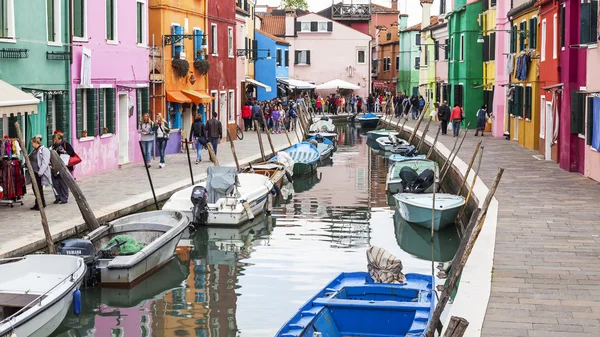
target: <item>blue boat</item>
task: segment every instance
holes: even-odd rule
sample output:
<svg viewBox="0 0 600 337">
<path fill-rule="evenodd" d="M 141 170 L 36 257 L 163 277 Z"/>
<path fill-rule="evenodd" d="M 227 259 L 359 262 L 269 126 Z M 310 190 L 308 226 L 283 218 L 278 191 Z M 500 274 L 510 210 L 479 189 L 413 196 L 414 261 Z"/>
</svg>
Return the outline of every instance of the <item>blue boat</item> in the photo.
<svg viewBox="0 0 600 337">
<path fill-rule="evenodd" d="M 365 272 L 354 272 L 352 273 L 342 273 L 302 307 L 280 330 L 275 336 L 280 337 L 313 337 L 315 332 L 320 332 L 322 337 L 360 336 L 369 337 L 379 337 L 424 336 L 434 310 L 434 296 L 432 286 L 432 276 L 417 274 L 406 274 L 406 284 L 375 283 L 369 274 Z"/>
<path fill-rule="evenodd" d="M 362 128 L 373 128 L 377 126 L 379 122 L 380 119 L 381 118 L 373 113 L 367 113 L 357 119 L 360 124 Z"/>
<path fill-rule="evenodd" d="M 321 155 L 317 148 L 311 144 L 307 142 L 301 142 L 285 150 L 290 156 L 294 160 L 293 175 L 296 176 L 300 176 L 305 175 L 312 174 L 316 173 L 318 163 L 320 159 Z M 269 160 L 270 162 L 277 161 L 277 155 Z"/>
<path fill-rule="evenodd" d="M 422 154 L 415 155 L 411 156 L 406 156 L 398 154 L 391 154 L 389 158 L 390 163 L 397 162 L 406 161 L 404 160 L 421 159 L 426 159 L 426 155 Z"/>
</svg>

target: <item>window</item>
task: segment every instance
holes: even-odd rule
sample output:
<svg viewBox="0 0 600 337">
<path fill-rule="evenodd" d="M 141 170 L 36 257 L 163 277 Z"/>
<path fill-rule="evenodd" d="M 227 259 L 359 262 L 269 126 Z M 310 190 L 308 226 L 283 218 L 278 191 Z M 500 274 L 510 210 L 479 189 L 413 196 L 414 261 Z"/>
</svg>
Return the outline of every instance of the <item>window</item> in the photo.
<svg viewBox="0 0 600 337">
<path fill-rule="evenodd" d="M 519 39 L 519 51 L 523 51 L 525 50 L 527 46 L 526 41 L 527 21 L 523 20 L 519 25 L 519 29 L 518 33 Z"/>
<path fill-rule="evenodd" d="M 532 87 L 529 85 L 525 87 L 525 92 L 524 111 L 524 118 L 531 120 L 532 118 Z"/>
<path fill-rule="evenodd" d="M 440 0 L 440 8 L 439 12 L 440 14 L 444 14 L 446 11 L 446 0 Z"/>
<path fill-rule="evenodd" d="M 541 96 L 540 115 L 540 138 L 545 139 L 546 135 L 545 136 L 545 132 L 546 126 L 545 128 L 546 114 L 546 100 L 545 96 Z"/>
<path fill-rule="evenodd" d="M 515 86 L 514 88 L 513 101 L 511 107 L 512 107 L 511 112 L 512 115 L 516 117 L 522 117 L 523 115 L 523 102 L 524 90 L 523 86 Z"/>
<path fill-rule="evenodd" d="M 534 17 L 529 20 L 529 39 L 528 48 L 532 49 L 536 49 L 537 47 L 537 31 L 538 27 L 537 20 L 538 22 L 537 17 Z"/>
<path fill-rule="evenodd" d="M 491 0 L 490 3 L 490 8 L 495 7 L 497 2 L 496 0 Z"/>
<path fill-rule="evenodd" d="M 516 53 L 517 48 L 517 44 L 516 40 L 517 36 L 517 28 L 515 24 L 511 29 L 511 35 L 510 48 L 510 52 L 512 53 Z"/>
<path fill-rule="evenodd" d="M 194 56 L 194 60 L 202 60 L 204 59 L 204 55 L 202 47 L 202 41 L 204 37 L 203 35 L 204 33 L 201 29 L 194 27 L 193 32 L 194 36 L 193 40 Z"/>
<path fill-rule="evenodd" d="M 228 56 L 231 58 L 235 57 L 234 56 L 234 42 L 233 29 L 232 27 L 228 27 Z"/>
<path fill-rule="evenodd" d="M 94 137 L 97 135 L 98 115 L 98 89 L 76 89 L 76 124 L 77 138 L 83 138 L 83 131 L 86 131 L 86 137 Z"/>
<path fill-rule="evenodd" d="M 437 61 L 439 60 L 439 50 L 440 46 L 439 45 L 439 41 L 435 40 L 434 41 L 434 60 Z"/>
<path fill-rule="evenodd" d="M 225 92 L 221 92 L 220 95 L 219 115 L 219 119 L 224 118 L 225 116 L 229 116 L 227 114 L 227 106 L 228 108 L 227 99 L 227 93 Z"/>
<path fill-rule="evenodd" d="M 560 8 L 559 12 L 560 18 L 560 45 L 563 49 L 565 46 L 565 40 L 566 20 L 566 11 L 565 4 L 563 4 Z"/>
<path fill-rule="evenodd" d="M 399 56 L 396 56 L 395 61 L 395 70 L 398 71 L 399 69 Z"/>
<path fill-rule="evenodd" d="M 557 57 L 557 48 L 558 44 L 557 42 L 558 32 L 557 34 L 558 29 L 558 25 L 557 14 L 554 14 L 553 19 L 553 38 L 552 43 L 553 59 L 556 59 Z"/>
<path fill-rule="evenodd" d="M 457 84 L 459 85 L 454 85 L 454 104 L 459 104 L 460 106 L 464 108 L 464 101 L 463 103 L 464 95 L 464 88 L 462 84 Z"/>
<path fill-rule="evenodd" d="M 235 104 L 234 91 L 232 90 L 231 89 L 228 93 L 228 120 L 230 123 L 234 123 L 235 121 L 235 115 L 234 102 Z"/>
<path fill-rule="evenodd" d="M 86 32 L 87 15 L 86 14 L 86 0 L 73 0 L 72 17 L 72 33 L 75 40 L 87 39 Z"/>
<path fill-rule="evenodd" d="M 414 61 L 414 65 L 415 69 L 419 69 L 420 67 L 420 57 L 415 57 Z"/>
<path fill-rule="evenodd" d="M 582 0 L 580 6 L 580 44 L 592 44 L 597 42 L 598 32 L 597 28 L 598 20 L 598 0 Z"/>
<path fill-rule="evenodd" d="M 428 66 L 429 64 L 429 55 L 428 46 L 426 46 L 425 45 L 424 50 L 425 66 Z"/>
<path fill-rule="evenodd" d="M 357 53 L 357 63 L 360 64 L 365 64 L 366 62 L 366 50 L 358 50 Z"/>
<path fill-rule="evenodd" d="M 318 22 L 318 31 L 321 32 L 327 32 L 328 30 L 327 31 L 328 22 Z"/>
<path fill-rule="evenodd" d="M 136 90 L 136 110 L 138 130 L 140 130 L 141 126 L 142 117 L 143 113 L 150 112 L 150 102 L 149 87 L 141 88 Z M 169 114 L 166 115 L 167 119 L 169 119 Z"/>
<path fill-rule="evenodd" d="M 421 44 L 421 38 L 420 33 L 417 33 L 415 36 L 415 45 L 417 45 L 417 46 Z"/>
<path fill-rule="evenodd" d="M 310 65 L 310 51 L 308 50 L 296 50 L 295 53 L 295 64 L 298 65 Z"/>
<path fill-rule="evenodd" d="M 106 39 L 109 41 L 117 41 L 117 9 L 116 5 L 117 1 L 115 0 L 106 0 Z"/>
<path fill-rule="evenodd" d="M 448 60 L 449 58 L 450 46 L 448 38 L 447 40 L 446 38 L 444 42 L 446 46 L 445 48 L 444 55 L 444 60 Z"/>
<path fill-rule="evenodd" d="M 145 8 L 145 3 L 141 1 L 137 0 L 137 22 L 136 26 L 137 32 L 137 38 L 136 40 L 138 45 L 145 45 L 146 43 L 146 37 L 145 39 L 146 34 L 145 29 L 146 31 L 145 19 L 146 21 Z"/>
<path fill-rule="evenodd" d="M 65 139 L 69 140 L 69 122 L 70 114 L 69 110 L 70 104 L 68 94 L 57 94 L 47 98 L 46 111 L 47 113 L 46 118 L 47 134 L 51 135 L 54 130 L 62 130 L 65 136 Z M 48 146 L 52 145 L 52 138 L 47 136 Z M 0 119 L 0 136 L 2 136 L 2 123 Z"/>
<path fill-rule="evenodd" d="M 496 41 L 495 35 L 497 34 L 494 32 L 489 35 L 490 50 L 489 51 L 490 55 L 489 56 L 490 61 L 496 60 L 495 59 Z"/>
<path fill-rule="evenodd" d="M 585 103 L 585 94 L 579 93 L 575 90 L 571 92 L 571 122 L 570 120 L 571 133 L 576 134 L 585 134 L 585 113 L 584 109 Z"/>
<path fill-rule="evenodd" d="M 47 20 L 47 42 L 61 43 L 61 1 L 57 0 L 46 0 Z M 3 12 L 2 6 L 1 2 L 6 2 L 6 0 L 0 0 L 0 13 Z"/>
<path fill-rule="evenodd" d="M 14 29 L 14 0 L 0 0 L 0 38 L 6 38 L 13 39 L 15 38 Z"/>
<path fill-rule="evenodd" d="M 184 49 L 184 41 L 182 37 L 179 42 L 173 43 L 172 48 L 172 57 L 173 59 L 180 58 L 185 58 Z M 175 24 L 171 26 L 172 34 L 173 35 L 183 35 L 183 28 L 180 26 Z"/>
<path fill-rule="evenodd" d="M 600 98 L 593 98 L 589 97 L 588 100 L 588 137 L 587 141 L 588 145 L 591 145 L 591 148 L 599 152 L 600 152 Z"/>
<path fill-rule="evenodd" d="M 310 32 L 311 30 L 311 22 L 301 22 L 301 31 L 304 32 Z"/>
<path fill-rule="evenodd" d="M 383 68 L 383 72 L 385 72 L 390 71 L 391 67 L 390 62 L 390 58 L 386 57 L 387 58 L 383 58 L 383 62 L 382 66 Z"/>
<path fill-rule="evenodd" d="M 541 56 L 541 61 L 545 61 L 546 55 L 546 31 L 547 27 L 546 23 L 546 19 L 543 19 L 542 21 L 541 40 L 541 53 L 540 58 Z M 543 107 L 542 105 L 542 109 L 545 109 L 544 105 Z"/>
<path fill-rule="evenodd" d="M 450 47 L 449 49 L 450 61 L 454 61 L 455 57 L 453 54 L 455 50 L 455 44 L 454 37 L 451 37 Z"/>
<path fill-rule="evenodd" d="M 289 67 L 289 50 L 285 50 L 284 53 L 284 55 L 285 67 Z"/>
<path fill-rule="evenodd" d="M 212 100 L 211 109 L 211 115 L 218 112 L 217 110 L 218 98 L 217 96 L 218 92 L 216 91 L 211 91 Z M 211 116 L 206 119 L 211 118 L 212 118 L 212 116 Z"/>
<path fill-rule="evenodd" d="M 116 103 L 116 89 L 112 88 L 104 88 L 99 90 L 99 126 L 100 134 L 103 134 L 103 130 L 106 128 L 108 133 L 115 133 Z"/>
<path fill-rule="evenodd" d="M 281 65 L 282 67 L 282 50 L 278 48 L 277 50 L 276 48 L 276 66 L 280 67 Z"/>
<path fill-rule="evenodd" d="M 465 47 L 464 43 L 465 41 L 465 37 L 463 33 L 460 38 L 460 61 L 464 61 L 465 51 Z"/>
<path fill-rule="evenodd" d="M 218 54 L 218 38 L 217 25 L 215 24 L 211 24 L 211 54 L 215 56 L 219 55 Z"/>
</svg>

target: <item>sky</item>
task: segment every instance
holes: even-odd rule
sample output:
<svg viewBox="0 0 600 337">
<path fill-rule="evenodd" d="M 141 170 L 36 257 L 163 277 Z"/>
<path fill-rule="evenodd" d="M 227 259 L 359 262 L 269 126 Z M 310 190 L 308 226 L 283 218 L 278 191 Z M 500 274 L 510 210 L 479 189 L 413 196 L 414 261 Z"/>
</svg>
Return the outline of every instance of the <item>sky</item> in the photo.
<svg viewBox="0 0 600 337">
<path fill-rule="evenodd" d="M 399 9 L 401 12 L 409 15 L 408 25 L 410 26 L 419 23 L 421 19 L 421 7 L 418 0 L 399 0 Z M 307 0 L 309 7 L 309 11 L 316 12 L 328 7 L 332 4 L 331 0 Z M 257 0 L 258 5 L 278 6 L 280 4 L 280 0 Z M 432 8 L 432 15 L 437 15 L 439 12 L 439 0 L 434 0 Z M 384 6 L 391 7 L 391 0 L 372 0 L 372 2 Z M 368 3 L 368 0 L 353 0 L 356 4 L 364 3 Z M 342 0 L 334 0 L 335 4 Z M 345 0 L 345 3 L 350 3 L 350 0 Z"/>
</svg>

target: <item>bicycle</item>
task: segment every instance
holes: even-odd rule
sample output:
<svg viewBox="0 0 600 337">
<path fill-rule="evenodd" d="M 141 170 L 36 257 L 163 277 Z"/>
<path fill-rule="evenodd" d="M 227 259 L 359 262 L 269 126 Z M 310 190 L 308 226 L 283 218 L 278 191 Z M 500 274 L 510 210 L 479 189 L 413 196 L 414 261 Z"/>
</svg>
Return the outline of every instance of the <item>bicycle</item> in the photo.
<svg viewBox="0 0 600 337">
<path fill-rule="evenodd" d="M 243 130 L 239 127 L 240 126 L 236 124 L 236 135 L 239 140 L 243 140 L 244 136 L 243 134 Z"/>
</svg>

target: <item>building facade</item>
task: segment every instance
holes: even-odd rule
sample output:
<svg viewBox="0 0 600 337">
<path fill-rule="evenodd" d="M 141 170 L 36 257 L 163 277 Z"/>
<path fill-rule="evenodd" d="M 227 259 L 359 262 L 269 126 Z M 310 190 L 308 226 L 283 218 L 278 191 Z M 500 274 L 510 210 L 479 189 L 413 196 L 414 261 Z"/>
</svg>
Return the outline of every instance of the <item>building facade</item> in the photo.
<svg viewBox="0 0 600 337">
<path fill-rule="evenodd" d="M 420 43 L 419 47 L 421 64 L 419 70 L 419 95 L 423 97 L 427 103 L 430 103 L 426 112 L 425 110 L 426 116 L 429 116 L 430 112 L 434 110 L 435 86 L 435 67 L 434 56 L 433 54 L 436 49 L 432 35 L 426 28 L 432 25 L 437 24 L 438 18 L 437 16 L 430 16 L 433 0 L 421 0 L 422 11 L 421 22 Z"/>
<path fill-rule="evenodd" d="M 407 28 L 408 16 L 401 16 L 399 19 L 399 41 L 400 45 L 399 58 L 399 64 L 398 83 L 397 91 L 410 96 L 413 95 L 418 95 L 420 68 L 421 61 L 419 48 L 421 36 L 420 32 L 421 24 L 418 24 Z"/>
<path fill-rule="evenodd" d="M 426 28 L 430 33 L 431 38 L 434 44 L 432 48 L 433 53 L 435 74 L 434 101 L 441 104 L 444 100 L 450 102 L 449 95 L 448 72 L 449 44 L 447 23 L 441 15 L 438 19 L 438 23 L 430 26 Z"/>
<path fill-rule="evenodd" d="M 289 49 L 290 43 L 283 39 L 274 36 L 269 33 L 256 29 L 255 36 L 261 49 L 267 49 L 267 56 L 258 58 L 255 62 L 256 74 L 256 80 L 269 86 L 271 89 L 268 93 L 265 88 L 259 87 L 257 98 L 262 101 L 266 100 L 270 100 L 277 97 L 277 79 L 289 79 L 290 57 Z"/>
<path fill-rule="evenodd" d="M 377 54 L 377 79 L 373 81 L 373 91 L 382 93 L 387 92 L 394 94 L 396 91 L 399 66 L 399 48 L 398 23 L 394 22 L 390 28 L 381 28 L 380 32 L 377 39 L 378 43 Z"/>
<path fill-rule="evenodd" d="M 595 37 L 593 29 L 591 29 L 590 35 L 594 37 L 596 42 L 588 47 L 587 52 L 586 85 L 586 89 L 588 93 L 586 101 L 586 136 L 585 159 L 584 175 L 599 182 L 600 180 L 600 85 L 600 76 L 598 76 L 596 68 L 600 61 L 600 53 L 597 47 L 598 41 L 600 37 L 598 26 L 600 26 L 598 11 L 594 11 L 594 7 L 590 6 L 590 28 L 596 25 Z"/>
<path fill-rule="evenodd" d="M 496 34 L 507 34 L 504 32 L 498 32 L 496 29 L 497 18 L 496 5 L 497 1 L 493 0 L 482 0 L 483 13 L 481 17 L 481 25 L 483 29 L 482 35 L 483 39 L 482 47 L 483 75 L 483 81 L 482 85 L 483 95 L 483 102 L 487 107 L 488 113 L 494 115 L 494 94 L 496 86 Z"/>
<path fill-rule="evenodd" d="M 104 2 L 88 1 L 75 1 L 73 10 L 72 39 L 72 53 L 70 93 L 72 104 L 72 109 L 70 130 L 73 147 L 82 160 L 75 172 L 80 177 L 115 169 L 126 163 L 141 161 L 142 157 L 138 144 L 140 137 L 139 127 L 142 114 L 150 112 L 149 107 L 148 71 L 149 67 L 147 21 L 148 6 L 146 2 L 140 0 L 128 2 L 108 1 Z"/>
<path fill-rule="evenodd" d="M 495 7 L 493 2 L 489 2 L 490 9 L 495 8 L 496 21 L 494 30 L 496 30 L 494 38 L 490 34 L 490 44 L 494 42 L 495 54 L 494 58 L 495 74 L 495 78 L 493 103 L 491 109 L 493 113 L 492 118 L 492 135 L 495 137 L 504 137 L 504 133 L 508 130 L 508 101 L 507 99 L 509 87 L 509 76 L 507 72 L 507 59 L 509 52 L 509 41 L 511 28 L 511 24 L 506 15 L 510 9 L 510 3 L 506 1 L 495 1 Z M 492 48 L 490 48 L 490 58 L 492 53 Z"/>
</svg>

